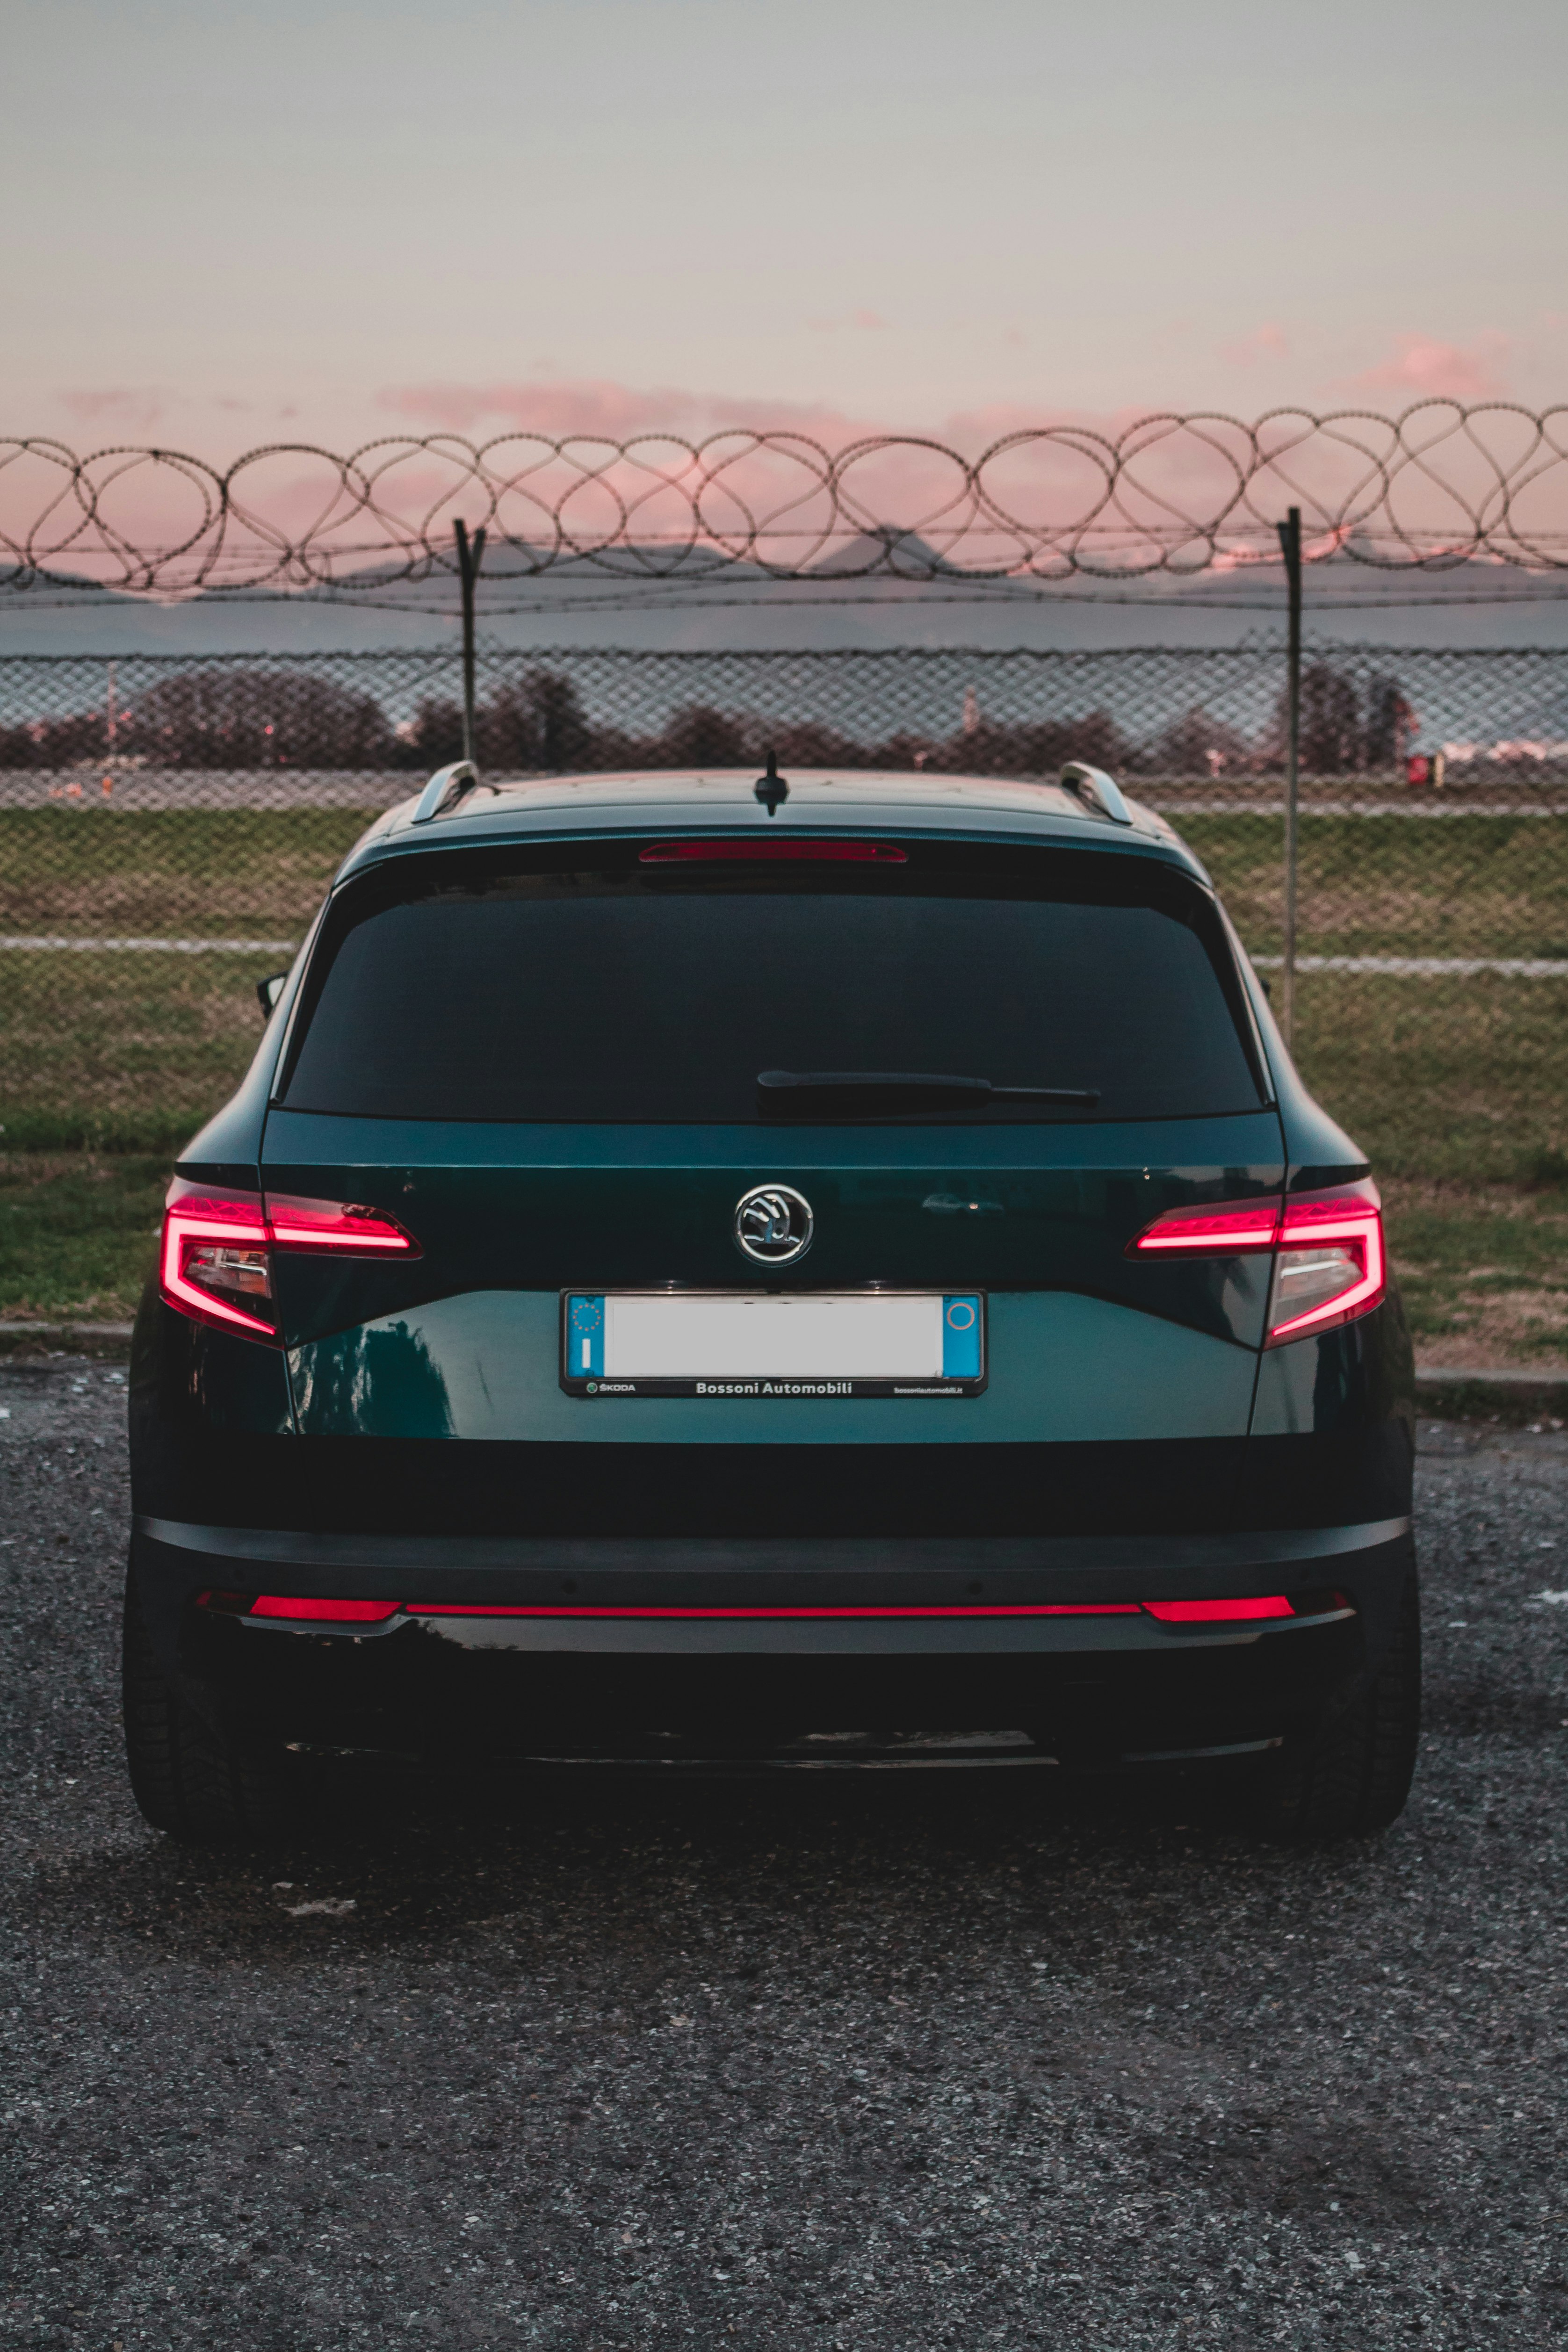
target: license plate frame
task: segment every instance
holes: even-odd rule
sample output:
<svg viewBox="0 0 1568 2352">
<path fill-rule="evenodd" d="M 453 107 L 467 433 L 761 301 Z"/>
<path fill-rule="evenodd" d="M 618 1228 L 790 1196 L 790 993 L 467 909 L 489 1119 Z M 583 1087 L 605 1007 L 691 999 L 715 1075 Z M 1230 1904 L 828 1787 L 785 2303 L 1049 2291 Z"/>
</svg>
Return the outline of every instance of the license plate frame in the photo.
<svg viewBox="0 0 1568 2352">
<path fill-rule="evenodd" d="M 952 1292 L 889 1286 L 791 1292 L 709 1287 L 595 1287 L 581 1284 L 560 1292 L 559 1381 L 566 1394 L 584 1400 L 653 1398 L 758 1402 L 961 1399 L 981 1395 L 988 1385 L 987 1293 L 979 1289 Z M 733 1354 L 743 1328 L 738 1316 L 747 1312 L 749 1331 L 766 1336 L 746 1340 L 762 1365 L 801 1351 L 835 1329 L 831 1318 L 840 1308 L 841 1362 L 814 1371 L 797 1367 L 740 1370 Z M 927 1365 L 940 1348 L 941 1369 L 900 1370 L 883 1368 L 866 1371 L 842 1369 L 845 1363 L 879 1361 L 863 1349 L 893 1349 L 913 1344 L 924 1349 Z M 690 1349 L 721 1336 L 731 1360 L 700 1374 L 690 1360 Z M 673 1355 L 686 1351 L 679 1370 L 655 1370 L 661 1322 Z M 789 1314 L 792 1324 L 750 1323 L 750 1310 L 763 1318 Z"/>
</svg>

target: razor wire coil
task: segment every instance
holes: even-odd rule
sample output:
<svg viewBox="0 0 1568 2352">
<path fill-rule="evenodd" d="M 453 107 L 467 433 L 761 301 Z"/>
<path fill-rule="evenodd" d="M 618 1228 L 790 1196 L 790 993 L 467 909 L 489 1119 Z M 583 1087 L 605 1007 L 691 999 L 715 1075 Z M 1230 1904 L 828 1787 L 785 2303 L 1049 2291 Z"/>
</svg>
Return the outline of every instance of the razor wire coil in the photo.
<svg viewBox="0 0 1568 2352">
<path fill-rule="evenodd" d="M 456 520 L 488 531 L 489 576 L 530 580 L 574 567 L 624 580 L 1057 582 L 1208 574 L 1278 562 L 1276 523 L 1290 505 L 1301 509 L 1307 562 L 1345 561 L 1380 571 L 1439 572 L 1476 560 L 1545 573 L 1568 570 L 1568 410 L 1429 399 L 1392 418 L 1368 411 L 1276 410 L 1250 423 L 1213 412 L 1143 414 L 1115 433 L 1068 422 L 1007 433 L 973 456 L 925 436 L 868 435 L 837 450 L 797 432 L 732 429 L 699 441 L 652 432 L 626 439 L 510 432 L 478 444 L 455 436 L 384 436 L 343 455 L 303 443 L 258 446 L 222 467 L 186 452 L 123 444 L 82 455 L 50 438 L 0 438 L 0 585 L 106 589 L 156 597 L 205 592 L 313 591 L 350 596 L 457 573 Z"/>
</svg>

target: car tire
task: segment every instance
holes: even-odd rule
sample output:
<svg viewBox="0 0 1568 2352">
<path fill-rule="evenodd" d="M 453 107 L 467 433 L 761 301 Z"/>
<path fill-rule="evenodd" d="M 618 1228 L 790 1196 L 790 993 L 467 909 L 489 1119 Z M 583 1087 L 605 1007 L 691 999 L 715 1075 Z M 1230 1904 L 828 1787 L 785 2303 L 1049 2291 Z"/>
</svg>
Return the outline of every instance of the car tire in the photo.
<svg viewBox="0 0 1568 2352">
<path fill-rule="evenodd" d="M 1412 1782 L 1419 1742 L 1421 1706 L 1421 1656 L 1418 1583 L 1412 1569 L 1402 1593 L 1398 1628 L 1392 1647 L 1358 1698 L 1333 1720 L 1316 1741 L 1295 1755 L 1288 1749 L 1263 1784 L 1258 1809 L 1260 1829 L 1270 1837 L 1314 1843 L 1371 1834 L 1387 1828 L 1403 1811 Z"/>
<path fill-rule="evenodd" d="M 305 1819 L 307 1790 L 292 1758 L 281 1750 L 272 1756 L 231 1750 L 167 1683 L 157 1664 L 133 1584 L 127 1580 L 122 1644 L 122 1711 L 129 1779 L 136 1804 L 148 1823 L 184 1843 L 210 1844 L 270 1842 L 299 1833 Z"/>
</svg>

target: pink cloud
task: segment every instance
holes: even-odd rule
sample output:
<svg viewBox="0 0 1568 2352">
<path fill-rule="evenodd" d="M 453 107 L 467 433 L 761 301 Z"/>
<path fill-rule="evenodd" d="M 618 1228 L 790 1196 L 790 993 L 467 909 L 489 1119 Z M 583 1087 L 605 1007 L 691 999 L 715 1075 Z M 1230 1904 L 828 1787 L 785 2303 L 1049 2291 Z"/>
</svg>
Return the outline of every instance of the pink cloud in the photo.
<svg viewBox="0 0 1568 2352">
<path fill-rule="evenodd" d="M 1511 338 L 1496 331 L 1484 331 L 1468 346 L 1411 333 L 1395 336 L 1395 356 L 1347 380 L 1346 389 L 1403 393 L 1411 395 L 1468 401 L 1505 395 L 1509 388 L 1500 371 L 1511 348 Z"/>
<path fill-rule="evenodd" d="M 676 387 L 636 388 L 612 380 L 563 378 L 536 383 L 474 384 L 440 383 L 387 387 L 377 394 L 377 405 L 418 429 L 472 436 L 509 429 L 554 438 L 580 435 L 622 439 L 647 432 L 697 438 L 728 428 L 799 433 L 835 444 L 877 428 L 826 405 L 705 394 Z"/>
<path fill-rule="evenodd" d="M 676 427 L 699 406 L 710 406 L 688 393 L 664 388 L 645 392 L 605 379 L 570 379 L 542 383 L 468 384 L 449 382 L 388 387 L 377 394 L 377 405 L 423 428 L 468 435 L 479 426 L 509 425 L 515 430 L 555 436 L 570 433 L 600 434 L 615 438 L 658 426 Z"/>
<path fill-rule="evenodd" d="M 63 406 L 77 420 L 98 427 L 119 428 L 128 433 L 150 431 L 163 416 L 172 395 L 157 387 L 113 387 L 62 392 L 59 396 Z"/>
<path fill-rule="evenodd" d="M 1277 358 L 1288 355 L 1289 345 L 1285 330 L 1276 322 L 1265 322 L 1247 336 L 1220 347 L 1220 357 L 1234 366 L 1250 367 L 1262 358 Z"/>
</svg>

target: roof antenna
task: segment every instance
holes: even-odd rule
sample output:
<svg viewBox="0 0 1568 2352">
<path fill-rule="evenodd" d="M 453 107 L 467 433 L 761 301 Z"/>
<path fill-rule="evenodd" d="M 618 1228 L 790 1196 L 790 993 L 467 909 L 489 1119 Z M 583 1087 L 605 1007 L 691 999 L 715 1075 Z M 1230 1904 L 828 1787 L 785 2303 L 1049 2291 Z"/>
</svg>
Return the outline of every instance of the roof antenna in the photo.
<svg viewBox="0 0 1568 2352">
<path fill-rule="evenodd" d="M 753 788 L 755 796 L 766 808 L 771 819 L 775 814 L 777 808 L 788 796 L 788 783 L 778 775 L 775 751 L 770 749 L 766 754 L 766 771 L 764 775 L 757 780 Z"/>
</svg>

